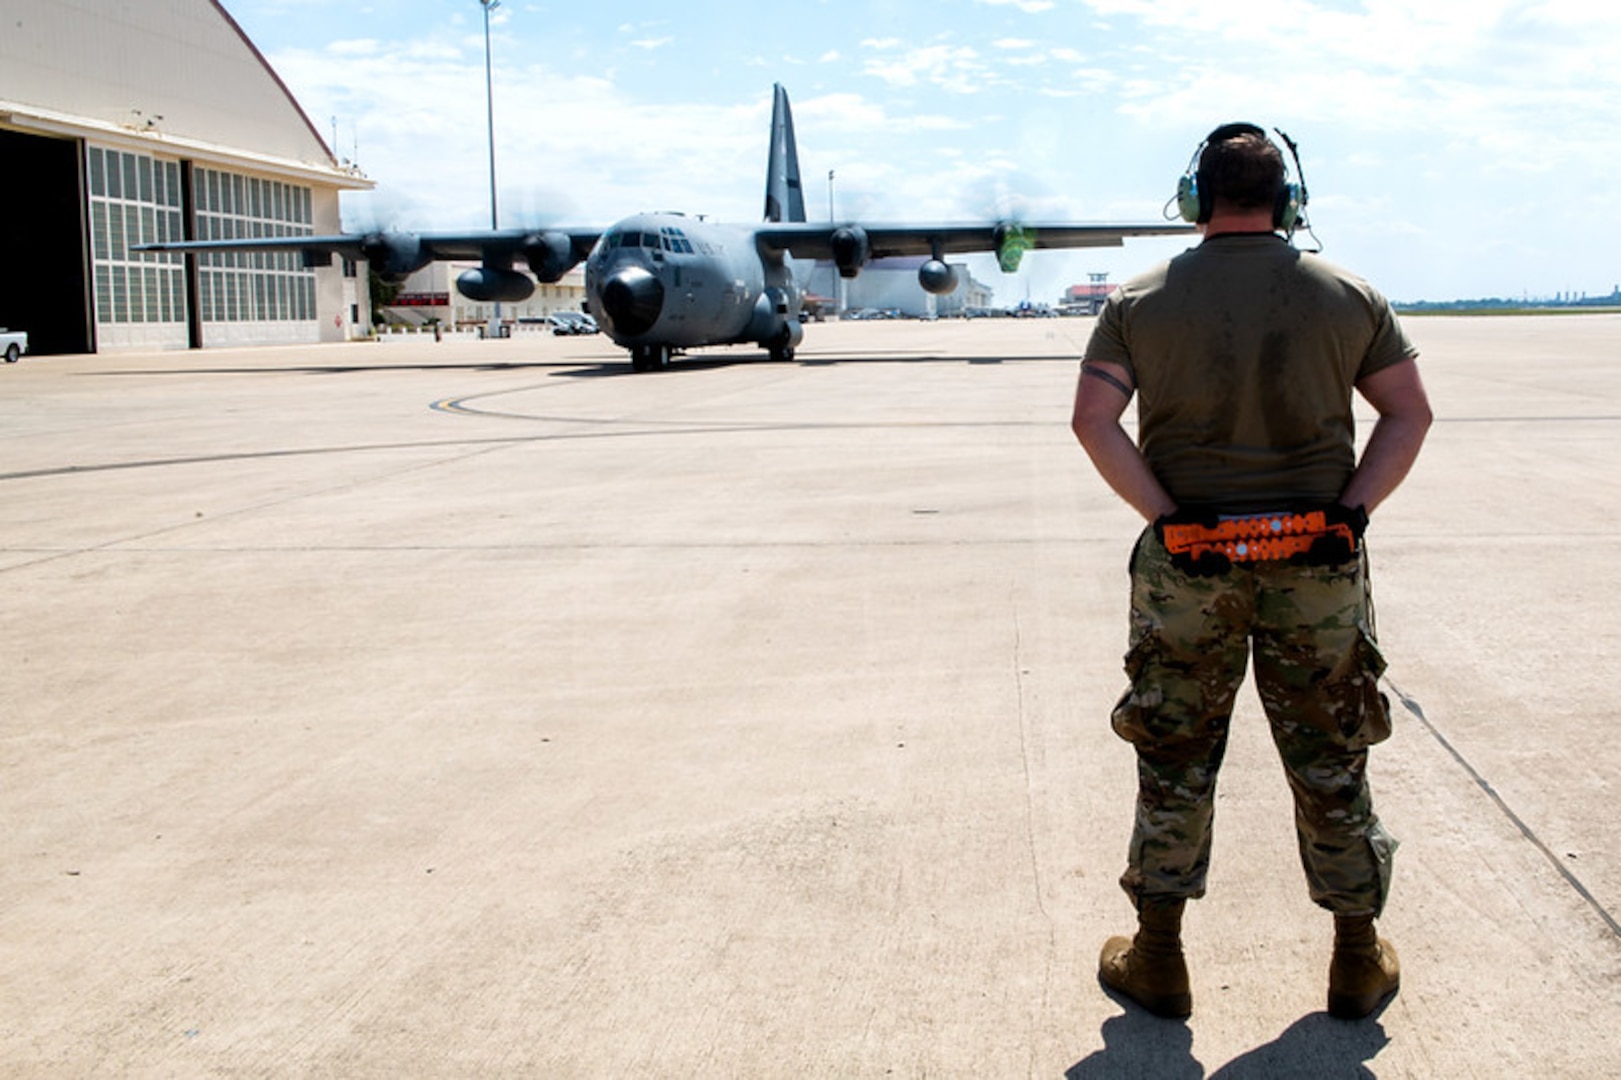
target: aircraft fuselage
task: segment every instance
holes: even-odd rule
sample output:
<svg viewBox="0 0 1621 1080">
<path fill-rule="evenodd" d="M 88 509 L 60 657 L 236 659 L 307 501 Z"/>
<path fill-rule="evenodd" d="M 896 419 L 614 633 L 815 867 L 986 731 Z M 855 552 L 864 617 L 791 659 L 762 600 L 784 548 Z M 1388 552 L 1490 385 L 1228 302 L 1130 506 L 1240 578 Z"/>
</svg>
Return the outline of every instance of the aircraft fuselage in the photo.
<svg viewBox="0 0 1621 1080">
<path fill-rule="evenodd" d="M 585 263 L 587 307 L 613 341 L 630 350 L 640 366 L 661 367 L 669 360 L 670 350 L 716 344 L 757 343 L 781 358 L 790 357 L 802 334 L 799 324 L 802 296 L 785 253 L 760 249 L 755 228 L 715 224 L 676 213 L 649 213 L 625 219 L 601 235 Z"/>
</svg>

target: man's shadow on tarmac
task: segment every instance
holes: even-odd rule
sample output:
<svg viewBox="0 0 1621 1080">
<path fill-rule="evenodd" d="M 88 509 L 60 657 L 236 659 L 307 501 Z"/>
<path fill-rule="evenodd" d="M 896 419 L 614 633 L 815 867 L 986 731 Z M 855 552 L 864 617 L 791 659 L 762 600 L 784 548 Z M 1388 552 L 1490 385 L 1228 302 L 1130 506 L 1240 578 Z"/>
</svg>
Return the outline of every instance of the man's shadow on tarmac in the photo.
<svg viewBox="0 0 1621 1080">
<path fill-rule="evenodd" d="M 1377 1017 L 1350 1024 L 1321 1012 L 1302 1017 L 1271 1042 L 1247 1052 L 1208 1075 L 1208 1080 L 1278 1080 L 1306 1076 L 1319 1080 L 1373 1080 L 1374 1074 L 1364 1066 L 1390 1042 Z M 1192 1055 L 1193 1032 L 1185 1023 L 1160 1019 L 1128 1006 L 1127 1012 L 1104 1022 L 1101 1029 L 1105 1047 L 1065 1070 L 1065 1080 L 1110 1080 L 1140 1076 L 1157 1080 L 1206 1080 L 1205 1069 Z"/>
</svg>

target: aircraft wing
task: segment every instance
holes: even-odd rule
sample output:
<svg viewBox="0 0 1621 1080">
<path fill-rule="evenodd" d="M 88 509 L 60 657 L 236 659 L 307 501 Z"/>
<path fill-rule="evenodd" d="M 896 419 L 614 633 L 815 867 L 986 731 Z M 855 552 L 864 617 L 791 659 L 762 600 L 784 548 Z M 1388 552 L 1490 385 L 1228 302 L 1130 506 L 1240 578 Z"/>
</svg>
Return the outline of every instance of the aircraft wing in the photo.
<svg viewBox="0 0 1621 1080">
<path fill-rule="evenodd" d="M 130 250 L 138 252 L 211 252 L 266 251 L 279 252 L 307 250 L 358 256 L 362 244 L 369 238 L 359 234 L 340 234 L 327 236 L 287 236 L 213 240 L 159 241 L 131 244 Z"/>
<path fill-rule="evenodd" d="M 515 257 L 523 257 L 537 274 L 545 277 L 548 267 L 558 276 L 583 259 L 601 234 L 602 229 L 544 228 L 421 233 L 397 231 L 324 235 L 173 241 L 131 245 L 131 250 L 146 252 L 239 252 L 270 251 L 306 253 L 310 256 L 340 254 L 353 259 L 367 259 L 382 275 L 402 278 L 436 260 L 479 259 L 490 265 L 506 265 Z"/>
<path fill-rule="evenodd" d="M 994 252 L 1003 271 L 1015 271 L 1024 252 L 1039 249 L 1121 246 L 1126 238 L 1161 235 L 1195 235 L 1194 227 L 1177 223 L 1149 224 L 1091 224 L 1024 222 L 903 224 L 847 224 L 771 223 L 757 230 L 757 240 L 764 249 L 787 252 L 797 258 L 830 259 L 841 265 L 858 266 L 872 258 L 918 255 L 940 258 L 948 254 Z"/>
</svg>

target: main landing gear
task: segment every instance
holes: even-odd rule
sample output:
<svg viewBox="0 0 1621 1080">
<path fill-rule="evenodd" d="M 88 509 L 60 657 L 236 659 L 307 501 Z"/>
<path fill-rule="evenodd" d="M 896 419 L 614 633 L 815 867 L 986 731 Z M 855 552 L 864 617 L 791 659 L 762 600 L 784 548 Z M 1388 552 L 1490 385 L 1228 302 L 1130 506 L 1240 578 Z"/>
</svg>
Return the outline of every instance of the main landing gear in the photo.
<svg viewBox="0 0 1621 1080">
<path fill-rule="evenodd" d="M 772 338 L 760 343 L 767 347 L 771 360 L 778 362 L 790 362 L 794 359 L 796 346 L 803 340 L 803 326 L 797 319 L 790 318 L 785 321 L 778 332 Z"/>
<path fill-rule="evenodd" d="M 669 365 L 673 350 L 667 345 L 642 345 L 633 347 L 631 351 L 632 370 L 636 372 L 663 370 Z"/>
</svg>

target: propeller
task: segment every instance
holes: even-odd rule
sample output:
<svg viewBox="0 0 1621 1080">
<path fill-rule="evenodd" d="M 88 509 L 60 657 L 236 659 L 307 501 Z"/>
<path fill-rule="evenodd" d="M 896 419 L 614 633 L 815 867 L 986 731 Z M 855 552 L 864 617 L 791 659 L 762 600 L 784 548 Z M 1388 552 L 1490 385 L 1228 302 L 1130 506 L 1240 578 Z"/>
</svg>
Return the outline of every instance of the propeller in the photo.
<svg viewBox="0 0 1621 1080">
<path fill-rule="evenodd" d="M 400 223 L 413 217 L 419 206 L 417 201 L 399 189 L 381 186 L 368 191 L 342 193 L 340 214 L 343 230 L 349 234 L 372 235 L 400 231 Z"/>
</svg>

